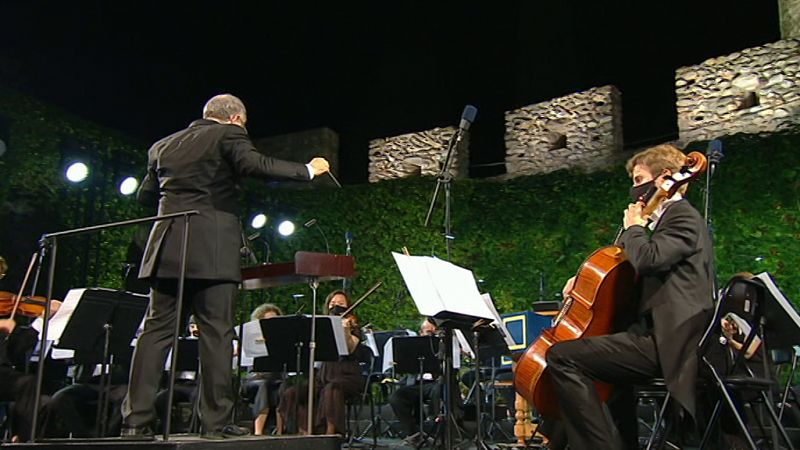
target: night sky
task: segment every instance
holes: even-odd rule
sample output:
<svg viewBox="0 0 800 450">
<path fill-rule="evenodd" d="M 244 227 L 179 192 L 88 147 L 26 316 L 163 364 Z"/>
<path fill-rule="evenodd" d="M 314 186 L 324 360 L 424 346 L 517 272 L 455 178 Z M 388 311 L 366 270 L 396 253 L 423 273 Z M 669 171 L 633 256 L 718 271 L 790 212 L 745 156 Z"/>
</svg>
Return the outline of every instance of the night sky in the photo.
<svg viewBox="0 0 800 450">
<path fill-rule="evenodd" d="M 249 110 L 249 131 L 255 138 L 327 125 L 341 135 L 340 178 L 347 182 L 364 182 L 367 177 L 367 148 L 369 139 L 458 123 L 464 104 L 474 104 L 479 110 L 471 141 L 472 173 L 475 177 L 503 173 L 503 166 L 477 167 L 504 160 L 503 111 L 604 84 L 614 84 L 622 90 L 625 140 L 628 147 L 675 137 L 674 68 L 780 39 L 776 0 L 691 0 L 610 2 L 536 1 L 470 3 L 466 2 L 311 2 L 197 2 L 69 1 L 0 0 L 0 81 L 74 113 L 148 143 L 181 128 L 199 116 L 203 104 L 209 96 L 227 91 L 242 97 Z"/>
</svg>

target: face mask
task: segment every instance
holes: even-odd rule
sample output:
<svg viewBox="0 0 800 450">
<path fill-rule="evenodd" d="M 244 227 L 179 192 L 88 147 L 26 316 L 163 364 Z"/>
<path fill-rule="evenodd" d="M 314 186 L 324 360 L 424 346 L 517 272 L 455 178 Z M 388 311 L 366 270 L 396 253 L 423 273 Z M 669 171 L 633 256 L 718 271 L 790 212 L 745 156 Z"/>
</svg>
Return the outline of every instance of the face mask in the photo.
<svg viewBox="0 0 800 450">
<path fill-rule="evenodd" d="M 335 305 L 337 306 L 332 307 L 329 311 L 331 315 L 335 315 L 337 316 L 342 314 L 348 309 L 339 305 Z"/>
<path fill-rule="evenodd" d="M 655 180 L 651 180 L 647 182 L 636 186 L 631 187 L 630 192 L 630 197 L 633 203 L 635 203 L 641 200 L 647 203 L 652 196 L 656 192 Z"/>
</svg>

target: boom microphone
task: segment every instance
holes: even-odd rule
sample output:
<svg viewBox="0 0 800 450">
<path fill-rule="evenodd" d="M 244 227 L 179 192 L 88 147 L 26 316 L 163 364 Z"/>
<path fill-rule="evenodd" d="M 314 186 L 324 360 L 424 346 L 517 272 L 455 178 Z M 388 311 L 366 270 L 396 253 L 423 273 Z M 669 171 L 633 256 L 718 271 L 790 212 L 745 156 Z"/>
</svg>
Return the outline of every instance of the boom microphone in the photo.
<svg viewBox="0 0 800 450">
<path fill-rule="evenodd" d="M 470 126 L 475 119 L 477 114 L 477 108 L 471 105 L 466 105 L 463 111 L 460 122 L 459 127 L 460 131 L 465 131 L 469 130 Z"/>
</svg>

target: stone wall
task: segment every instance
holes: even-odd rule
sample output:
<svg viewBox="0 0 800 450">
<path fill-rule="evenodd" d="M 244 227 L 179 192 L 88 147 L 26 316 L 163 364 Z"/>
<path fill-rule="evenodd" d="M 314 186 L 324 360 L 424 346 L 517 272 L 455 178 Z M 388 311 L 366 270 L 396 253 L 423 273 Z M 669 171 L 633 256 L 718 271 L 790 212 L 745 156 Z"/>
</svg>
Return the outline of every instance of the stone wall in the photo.
<svg viewBox="0 0 800 450">
<path fill-rule="evenodd" d="M 784 39 L 800 38 L 800 0 L 778 0 L 780 20 L 781 36 Z"/>
<path fill-rule="evenodd" d="M 437 176 L 446 155 L 448 142 L 456 131 L 456 127 L 446 127 L 389 137 L 371 140 L 369 144 L 369 182 L 414 176 Z M 455 158 L 452 163 L 450 172 L 453 177 L 460 178 L 467 176 L 469 156 L 467 139 L 464 139 L 455 153 Z"/>
<path fill-rule="evenodd" d="M 736 133 L 757 133 L 778 131 L 800 123 L 800 39 L 788 39 L 710 59 L 698 65 L 679 68 L 676 72 L 677 113 L 680 143 L 685 144 L 693 141 L 710 139 Z"/>
<path fill-rule="evenodd" d="M 507 177 L 544 173 L 567 168 L 576 168 L 586 171 L 591 171 L 605 168 L 616 163 L 622 152 L 621 93 L 612 85 L 595 88 L 506 112 L 505 117 L 506 167 Z"/>
</svg>

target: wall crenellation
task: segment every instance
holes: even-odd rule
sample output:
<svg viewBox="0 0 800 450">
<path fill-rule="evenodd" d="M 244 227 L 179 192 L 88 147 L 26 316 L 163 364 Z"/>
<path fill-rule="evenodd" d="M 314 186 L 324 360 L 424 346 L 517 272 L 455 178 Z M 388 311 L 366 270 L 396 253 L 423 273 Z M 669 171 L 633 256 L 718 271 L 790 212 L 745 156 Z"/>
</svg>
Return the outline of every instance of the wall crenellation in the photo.
<svg viewBox="0 0 800 450">
<path fill-rule="evenodd" d="M 685 144 L 697 140 L 704 140 L 736 133 L 756 133 L 778 131 L 800 123 L 800 39 L 788 39 L 709 59 L 700 64 L 677 69 L 675 82 L 677 98 L 676 102 L 680 142 Z"/>
<path fill-rule="evenodd" d="M 369 144 L 369 183 L 387 179 L 402 178 L 413 176 L 437 176 L 446 155 L 448 143 L 456 131 L 456 127 L 445 127 L 395 136 L 371 140 Z M 455 158 L 452 163 L 450 172 L 452 176 L 458 178 L 467 176 L 469 156 L 468 151 L 467 139 L 464 139 L 455 153 Z"/>
<path fill-rule="evenodd" d="M 614 86 L 603 86 L 505 112 L 506 128 L 505 138 L 506 146 L 506 165 L 507 177 L 544 173 L 567 168 L 577 168 L 588 171 L 601 169 L 615 163 L 622 150 L 621 94 Z"/>
</svg>

